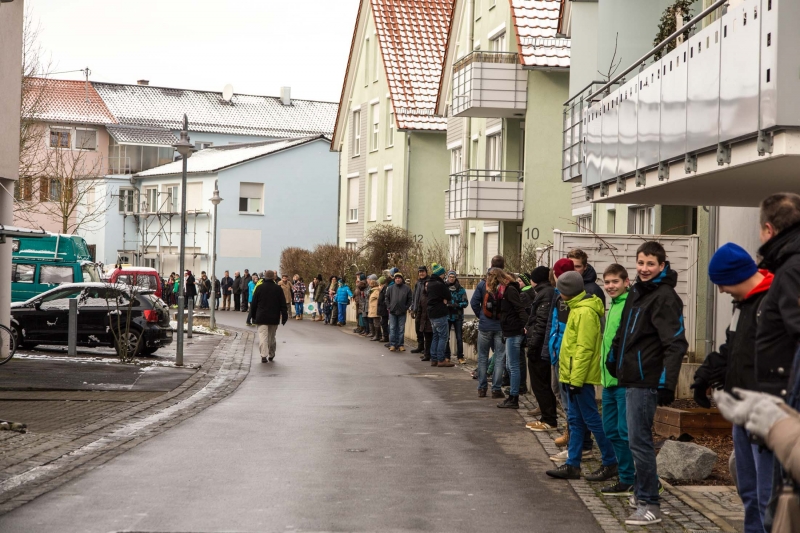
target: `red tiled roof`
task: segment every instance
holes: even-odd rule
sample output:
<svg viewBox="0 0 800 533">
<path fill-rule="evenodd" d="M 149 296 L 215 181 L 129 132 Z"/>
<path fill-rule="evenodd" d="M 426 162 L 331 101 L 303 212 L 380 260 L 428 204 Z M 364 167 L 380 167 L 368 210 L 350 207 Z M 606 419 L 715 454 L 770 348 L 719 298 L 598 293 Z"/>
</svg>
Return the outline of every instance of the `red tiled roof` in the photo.
<svg viewBox="0 0 800 533">
<path fill-rule="evenodd" d="M 371 0 L 373 15 L 398 129 L 446 131 L 446 118 L 434 116 L 455 0 Z"/>
<path fill-rule="evenodd" d="M 56 122 L 103 125 L 117 122 L 91 83 L 81 81 L 32 78 L 24 93 L 25 103 L 25 108 L 31 110 L 35 119 L 48 122 Z"/>
<path fill-rule="evenodd" d="M 526 67 L 541 67 L 568 68 L 570 64 L 570 53 L 571 43 L 570 39 L 556 37 L 558 30 L 562 2 L 558 0 L 510 0 L 513 18 L 516 31 L 520 62 Z"/>
</svg>

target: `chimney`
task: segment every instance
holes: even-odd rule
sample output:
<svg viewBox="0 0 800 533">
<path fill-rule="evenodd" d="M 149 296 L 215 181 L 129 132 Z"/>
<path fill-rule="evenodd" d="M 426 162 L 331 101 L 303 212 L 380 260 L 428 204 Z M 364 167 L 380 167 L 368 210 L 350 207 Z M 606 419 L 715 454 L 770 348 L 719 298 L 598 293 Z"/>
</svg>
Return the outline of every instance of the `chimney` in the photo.
<svg viewBox="0 0 800 533">
<path fill-rule="evenodd" d="M 291 98 L 291 87 L 281 87 L 280 91 L 280 95 L 281 101 L 283 105 L 288 106 L 292 105 Z"/>
<path fill-rule="evenodd" d="M 141 79 L 139 80 L 137 80 L 137 85 L 146 86 L 150 85 L 149 84 L 149 80 Z"/>
</svg>

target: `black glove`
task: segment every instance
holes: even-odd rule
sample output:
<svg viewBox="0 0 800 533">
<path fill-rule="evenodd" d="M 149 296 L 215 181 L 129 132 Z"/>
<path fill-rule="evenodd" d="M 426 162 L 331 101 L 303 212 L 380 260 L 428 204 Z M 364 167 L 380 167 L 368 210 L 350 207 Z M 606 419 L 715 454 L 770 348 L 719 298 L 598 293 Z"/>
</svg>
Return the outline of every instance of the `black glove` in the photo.
<svg viewBox="0 0 800 533">
<path fill-rule="evenodd" d="M 612 377 L 617 378 L 617 367 L 614 361 L 606 360 L 605 366 L 609 373 Z"/>
<path fill-rule="evenodd" d="M 712 406 L 707 395 L 707 390 L 709 387 L 709 383 L 699 378 L 695 377 L 695 381 L 690 387 L 694 392 L 694 400 L 700 407 L 708 409 Z"/>
<path fill-rule="evenodd" d="M 570 385 L 567 390 L 570 400 L 574 400 L 578 396 L 580 392 L 580 388 Z"/>
<path fill-rule="evenodd" d="M 660 406 L 667 406 L 673 403 L 675 399 L 675 395 L 674 391 L 667 389 L 658 389 L 658 397 L 657 404 Z"/>
<path fill-rule="evenodd" d="M 283 318 L 281 322 L 281 325 L 285 325 L 288 320 L 288 318 Z"/>
</svg>

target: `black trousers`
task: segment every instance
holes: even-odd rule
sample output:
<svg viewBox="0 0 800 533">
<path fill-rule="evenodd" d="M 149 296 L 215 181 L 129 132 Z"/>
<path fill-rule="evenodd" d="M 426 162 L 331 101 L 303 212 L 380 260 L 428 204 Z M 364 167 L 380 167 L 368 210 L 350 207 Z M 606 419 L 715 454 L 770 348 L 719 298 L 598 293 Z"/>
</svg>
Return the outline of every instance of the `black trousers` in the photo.
<svg viewBox="0 0 800 533">
<path fill-rule="evenodd" d="M 528 380 L 527 379 L 528 373 L 527 366 L 527 359 L 526 354 L 527 350 L 524 346 L 519 358 L 520 364 L 519 363 L 520 386 L 519 390 L 521 394 L 526 394 L 530 391 L 527 385 Z"/>
<path fill-rule="evenodd" d="M 551 386 L 551 375 L 552 367 L 549 362 L 542 359 L 538 353 L 528 355 L 528 369 L 530 373 L 531 388 L 533 393 L 542 412 L 541 421 L 555 427 L 557 426 L 556 399 Z"/>
<path fill-rule="evenodd" d="M 425 324 L 421 324 L 421 316 L 418 312 L 415 319 L 415 330 L 417 338 L 417 349 L 429 355 L 430 340 L 426 342 L 426 337 L 423 329 Z M 432 340 L 432 332 L 430 337 Z"/>
<path fill-rule="evenodd" d="M 248 309 L 248 290 L 246 290 L 242 292 L 241 297 L 241 308 L 240 310 L 245 313 Z"/>
<path fill-rule="evenodd" d="M 389 342 L 389 319 L 388 314 L 381 317 L 381 328 L 383 333 L 382 340 Z"/>
<path fill-rule="evenodd" d="M 240 311 L 240 303 L 241 293 L 238 294 L 234 293 L 232 297 L 234 304 L 234 310 L 236 311 Z"/>
<path fill-rule="evenodd" d="M 424 353 L 426 357 L 430 357 L 431 353 L 430 351 L 432 342 L 433 332 L 423 332 L 423 338 L 422 336 L 423 341 Z"/>
</svg>

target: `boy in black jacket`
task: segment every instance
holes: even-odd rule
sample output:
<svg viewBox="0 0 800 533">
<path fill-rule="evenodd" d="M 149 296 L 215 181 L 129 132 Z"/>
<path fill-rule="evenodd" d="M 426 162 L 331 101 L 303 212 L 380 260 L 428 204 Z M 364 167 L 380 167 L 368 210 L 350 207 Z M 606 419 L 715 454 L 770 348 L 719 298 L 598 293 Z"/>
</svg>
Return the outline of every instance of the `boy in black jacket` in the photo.
<svg viewBox="0 0 800 533">
<path fill-rule="evenodd" d="M 530 280 L 532 285 L 533 301 L 530 311 L 530 317 L 526 327 L 528 367 L 530 375 L 531 387 L 541 412 L 540 420 L 530 423 L 526 426 L 533 431 L 552 431 L 557 430 L 556 398 L 551 387 L 551 365 L 549 360 L 542 359 L 541 354 L 547 335 L 546 328 L 554 294 L 554 287 L 549 283 L 550 269 L 540 265 L 531 274 Z"/>
<path fill-rule="evenodd" d="M 652 437 L 652 428 L 657 405 L 666 406 L 674 401 L 680 366 L 688 347 L 685 335 L 682 301 L 675 291 L 677 273 L 670 269 L 663 246 L 654 240 L 641 245 L 637 251 L 637 279 L 629 293 L 618 329 L 606 362 L 610 374 L 618 379 L 620 386 L 626 387 L 627 420 L 629 432 L 629 442 L 636 469 L 636 481 L 633 495 L 630 499 L 631 506 L 636 506 L 636 510 L 625 522 L 629 525 L 649 525 L 661 522 L 661 518 L 655 450 Z"/>
</svg>

